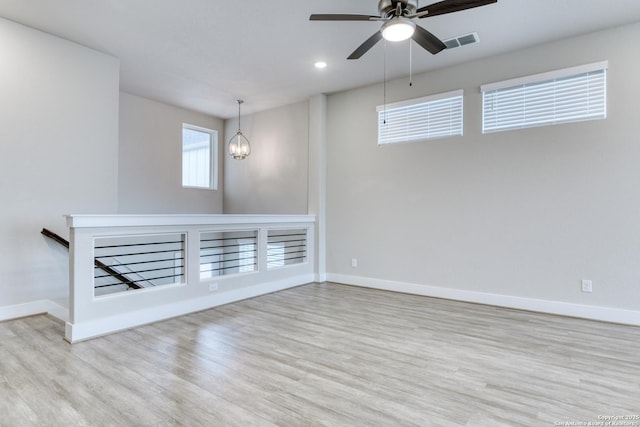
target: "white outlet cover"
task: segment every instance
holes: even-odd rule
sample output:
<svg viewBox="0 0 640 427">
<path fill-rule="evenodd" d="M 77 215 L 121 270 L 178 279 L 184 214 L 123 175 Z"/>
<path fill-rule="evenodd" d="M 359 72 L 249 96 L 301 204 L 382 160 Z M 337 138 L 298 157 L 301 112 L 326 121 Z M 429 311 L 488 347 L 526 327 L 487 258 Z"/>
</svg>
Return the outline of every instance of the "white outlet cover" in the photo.
<svg viewBox="0 0 640 427">
<path fill-rule="evenodd" d="M 582 286 L 582 291 L 585 292 L 592 292 L 592 281 L 590 280 L 582 280 L 581 284 Z"/>
</svg>

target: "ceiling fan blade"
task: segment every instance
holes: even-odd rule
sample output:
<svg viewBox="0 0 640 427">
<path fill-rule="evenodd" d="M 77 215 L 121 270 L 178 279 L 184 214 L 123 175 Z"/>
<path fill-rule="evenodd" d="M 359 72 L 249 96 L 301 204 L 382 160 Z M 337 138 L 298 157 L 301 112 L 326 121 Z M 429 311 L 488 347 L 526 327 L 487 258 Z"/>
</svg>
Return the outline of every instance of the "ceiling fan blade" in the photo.
<svg viewBox="0 0 640 427">
<path fill-rule="evenodd" d="M 309 19 L 312 21 L 363 21 L 378 20 L 381 18 L 378 16 L 361 15 L 351 14 L 312 14 Z"/>
<path fill-rule="evenodd" d="M 441 40 L 431 33 L 425 29 L 417 25 L 416 26 L 415 31 L 412 37 L 413 40 L 426 50 L 435 55 L 446 48 L 446 46 Z"/>
<path fill-rule="evenodd" d="M 429 13 L 418 17 L 423 18 L 461 11 L 490 4 L 497 3 L 498 0 L 444 0 L 433 4 L 419 8 L 416 12 L 416 15 L 426 11 Z"/>
<path fill-rule="evenodd" d="M 347 59 L 358 59 L 362 56 L 369 50 L 379 41 L 382 39 L 382 34 L 380 30 L 374 34 L 357 48 Z"/>
</svg>

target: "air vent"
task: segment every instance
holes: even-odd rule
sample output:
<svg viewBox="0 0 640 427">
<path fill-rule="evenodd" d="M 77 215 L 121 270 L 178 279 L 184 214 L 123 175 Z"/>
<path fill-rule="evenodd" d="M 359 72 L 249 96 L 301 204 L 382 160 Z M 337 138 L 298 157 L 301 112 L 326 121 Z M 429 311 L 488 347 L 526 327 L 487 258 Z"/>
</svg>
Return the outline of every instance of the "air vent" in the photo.
<svg viewBox="0 0 640 427">
<path fill-rule="evenodd" d="M 458 36 L 444 41 L 445 46 L 446 44 L 447 49 L 451 49 L 471 44 L 479 43 L 479 39 L 477 33 L 474 32 L 469 34 Z"/>
</svg>

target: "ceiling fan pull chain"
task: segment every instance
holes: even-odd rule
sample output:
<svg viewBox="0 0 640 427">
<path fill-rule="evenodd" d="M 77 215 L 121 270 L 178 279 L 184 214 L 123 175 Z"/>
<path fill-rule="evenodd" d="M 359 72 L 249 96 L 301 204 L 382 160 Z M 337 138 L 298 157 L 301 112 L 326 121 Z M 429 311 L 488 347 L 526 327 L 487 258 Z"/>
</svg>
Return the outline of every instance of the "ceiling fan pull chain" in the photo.
<svg viewBox="0 0 640 427">
<path fill-rule="evenodd" d="M 383 124 L 387 125 L 386 124 L 386 91 L 386 64 L 387 44 L 386 40 L 384 40 L 383 45 L 384 49 L 383 62 L 384 62 L 383 67 L 383 103 L 384 107 L 383 118 Z"/>
<path fill-rule="evenodd" d="M 412 87 L 412 44 L 410 39 L 409 42 L 409 86 Z"/>
</svg>

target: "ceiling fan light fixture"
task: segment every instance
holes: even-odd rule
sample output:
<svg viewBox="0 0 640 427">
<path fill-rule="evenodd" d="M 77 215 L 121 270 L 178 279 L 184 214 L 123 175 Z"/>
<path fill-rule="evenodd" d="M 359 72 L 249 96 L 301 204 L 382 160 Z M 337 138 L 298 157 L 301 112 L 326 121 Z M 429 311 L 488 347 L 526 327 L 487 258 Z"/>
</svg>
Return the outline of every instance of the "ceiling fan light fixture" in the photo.
<svg viewBox="0 0 640 427">
<path fill-rule="evenodd" d="M 415 24 L 409 19 L 403 17 L 397 16 L 386 22 L 382 27 L 382 35 L 385 40 L 394 42 L 397 41 L 402 41 L 411 38 L 415 30 Z"/>
</svg>

